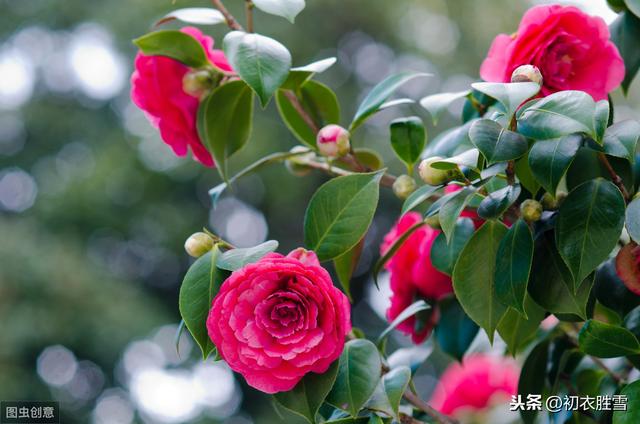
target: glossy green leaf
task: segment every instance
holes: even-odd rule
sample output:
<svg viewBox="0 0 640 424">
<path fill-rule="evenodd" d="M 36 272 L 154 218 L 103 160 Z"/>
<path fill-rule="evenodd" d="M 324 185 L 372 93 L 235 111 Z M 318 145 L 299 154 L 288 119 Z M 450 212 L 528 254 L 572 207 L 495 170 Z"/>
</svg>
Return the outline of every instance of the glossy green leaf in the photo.
<svg viewBox="0 0 640 424">
<path fill-rule="evenodd" d="M 497 251 L 500 242 L 507 232 L 507 228 L 502 223 L 495 221 L 487 221 L 474 234 L 462 251 L 455 266 L 453 274 L 453 285 L 456 296 L 467 315 L 486 331 L 490 341 L 493 341 L 493 336 L 498 323 L 506 311 L 506 307 L 497 299 L 495 292 L 495 267 Z"/>
<path fill-rule="evenodd" d="M 545 339 L 533 348 L 524 362 L 518 383 L 518 393 L 523 399 L 527 399 L 528 395 L 540 395 L 545 393 L 546 379 L 546 373 L 549 354 L 549 340 Z M 522 419 L 525 424 L 534 424 L 537 411 L 534 409 L 528 410 L 525 408 L 520 410 L 520 414 Z"/>
<path fill-rule="evenodd" d="M 620 14 L 616 20 L 610 25 L 611 39 L 616 45 L 624 61 L 626 73 L 622 85 L 623 92 L 627 93 L 632 82 L 640 69 L 640 50 L 637 43 L 640 38 L 640 17 L 630 12 L 625 12 Z"/>
<path fill-rule="evenodd" d="M 608 376 L 604 370 L 587 368 L 578 372 L 575 379 L 577 392 L 584 396 L 591 396 L 595 397 L 600 395 L 600 388 L 604 379 Z"/>
<path fill-rule="evenodd" d="M 205 8 L 196 7 L 192 8 L 184 8 L 172 11 L 156 22 L 156 26 L 172 21 L 177 20 L 186 23 L 200 25 L 214 25 L 222 23 L 226 23 L 226 20 L 219 10 L 211 8 Z"/>
<path fill-rule="evenodd" d="M 445 170 L 453 169 L 457 167 L 467 167 L 473 169 L 477 169 L 477 167 L 479 156 L 479 150 L 474 148 L 475 149 L 470 149 L 460 153 L 452 157 L 432 162 L 431 165 L 433 168 Z"/>
<path fill-rule="evenodd" d="M 378 111 L 379 109 L 398 88 L 407 82 L 417 77 L 421 77 L 430 76 L 430 74 L 410 72 L 404 72 L 387 77 L 373 88 L 361 103 L 354 117 L 350 126 L 350 131 L 354 130 L 358 127 L 369 117 Z"/>
<path fill-rule="evenodd" d="M 632 165 L 635 161 L 635 156 L 640 135 L 640 122 L 633 120 L 627 120 L 616 123 L 607 129 L 604 136 L 604 152 L 608 155 L 627 159 Z"/>
<path fill-rule="evenodd" d="M 434 267 L 440 271 L 448 275 L 452 274 L 456 262 L 462 250 L 475 231 L 474 221 L 469 218 L 459 218 L 456 222 L 449 241 L 448 242 L 444 233 L 440 233 L 434 241 L 431 248 L 431 261 Z"/>
<path fill-rule="evenodd" d="M 579 347 L 584 353 L 598 357 L 607 358 L 640 354 L 640 343 L 633 333 L 622 327 L 609 324 L 593 320 L 587 320 L 579 333 Z"/>
<path fill-rule="evenodd" d="M 466 187 L 454 193 L 456 194 L 440 207 L 439 216 L 440 225 L 448 243 L 450 241 L 457 221 L 460 215 L 467 205 L 470 199 L 473 195 L 475 191 L 470 188 Z"/>
<path fill-rule="evenodd" d="M 227 159 L 246 144 L 251 134 L 253 111 L 253 93 L 243 81 L 232 81 L 219 87 L 204 100 L 199 107 L 203 111 L 199 117 L 200 136 L 205 142 L 214 159 L 217 168 L 223 179 L 227 180 Z"/>
<path fill-rule="evenodd" d="M 615 262 L 615 258 L 611 258 L 600 266 L 596 271 L 594 289 L 594 293 L 597 300 L 602 305 L 618 314 L 619 318 L 622 319 L 633 310 L 640 305 L 640 297 L 630 291 L 619 277 L 617 273 Z"/>
<path fill-rule="evenodd" d="M 371 170 L 381 170 L 384 166 L 383 157 L 375 150 L 361 147 L 353 148 L 354 155 L 359 162 L 365 167 Z M 339 166 L 339 161 L 335 163 Z"/>
<path fill-rule="evenodd" d="M 456 299 L 452 297 L 441 301 L 439 306 L 440 310 L 440 319 L 435 330 L 436 339 L 441 349 L 448 354 L 460 361 L 477 335 L 479 328 L 477 324 L 468 317 Z"/>
<path fill-rule="evenodd" d="M 484 198 L 478 207 L 477 211 L 479 216 L 485 219 L 494 219 L 500 217 L 519 197 L 521 190 L 519 185 L 510 185 L 490 193 Z"/>
<path fill-rule="evenodd" d="M 380 380 L 381 370 L 381 359 L 375 344 L 365 339 L 358 339 L 347 342 L 340 357 L 338 374 L 334 385 L 326 400 L 329 404 L 346 411 L 355 417 L 373 393 Z"/>
<path fill-rule="evenodd" d="M 311 250 L 315 251 L 321 261 L 332 259 L 341 255 L 348 251 L 362 239 L 370 225 L 377 206 L 379 193 L 379 182 L 382 176 L 382 172 L 357 174 L 334 178 L 320 187 L 313 196 L 305 213 L 304 226 L 304 233 L 305 245 Z"/>
<path fill-rule="evenodd" d="M 409 384 L 412 375 L 410 367 L 403 366 L 391 370 L 382 377 L 374 393 L 367 403 L 365 408 L 378 412 L 382 412 L 389 416 L 399 420 L 398 414 L 401 399 Z"/>
<path fill-rule="evenodd" d="M 419 117 L 411 116 L 412 117 L 399 118 L 391 122 L 390 127 L 390 132 L 391 146 L 398 157 L 406 164 L 409 169 L 412 169 L 417 160 L 419 159 L 424 147 L 426 140 L 426 130 L 422 121 Z"/>
<path fill-rule="evenodd" d="M 595 115 L 594 118 L 595 140 L 598 144 L 603 144 L 604 135 L 609 123 L 610 105 L 607 100 L 601 100 L 596 103 Z"/>
<path fill-rule="evenodd" d="M 506 343 L 509 353 L 514 356 L 521 351 L 529 342 L 535 338 L 539 326 L 545 315 L 545 311 L 531 299 L 531 297 L 525 294 L 524 309 L 527 317 L 510 307 L 498 325 L 497 329 L 500 336 Z"/>
<path fill-rule="evenodd" d="M 266 13 L 278 16 L 284 17 L 292 23 L 294 23 L 296 17 L 305 7 L 305 0 L 253 0 L 253 2 L 257 8 Z"/>
<path fill-rule="evenodd" d="M 225 54 L 230 64 L 242 79 L 253 89 L 260 99 L 263 108 L 278 88 L 284 83 L 288 76 L 291 65 L 291 55 L 284 45 L 273 39 L 257 34 L 234 31 L 227 34 L 224 39 L 223 46 Z"/>
<path fill-rule="evenodd" d="M 337 124 L 340 119 L 340 108 L 335 94 L 329 87 L 316 81 L 310 80 L 302 86 L 297 94 L 291 91 L 289 93 L 297 96 L 299 103 L 319 128 L 329 124 Z M 281 117 L 288 128 L 296 137 L 301 142 L 312 148 L 316 149 L 316 133 L 302 117 L 293 105 L 287 95 L 283 90 L 279 90 L 276 95 L 277 106 Z"/>
<path fill-rule="evenodd" d="M 529 165 L 534 176 L 546 191 L 555 196 L 558 184 L 569 168 L 582 143 L 582 136 L 575 134 L 563 137 L 549 140 L 541 140 L 534 143 L 529 153 Z"/>
<path fill-rule="evenodd" d="M 596 139 L 594 124 L 596 109 L 596 103 L 590 95 L 581 91 L 568 91 L 557 92 L 543 98 L 529 102 L 519 109 L 517 115 L 519 132 L 524 135 L 539 140 L 548 140 L 575 133 L 584 133 Z"/>
<path fill-rule="evenodd" d="M 625 221 L 627 230 L 630 236 L 636 243 L 640 243 L 640 198 L 635 198 L 627 207 L 625 217 L 626 215 Z"/>
<path fill-rule="evenodd" d="M 540 85 L 532 82 L 510 83 L 479 82 L 472 84 L 473 88 L 497 100 L 504 108 L 506 116 L 506 120 L 508 123 L 518 108 L 522 103 L 536 95 L 540 90 Z"/>
<path fill-rule="evenodd" d="M 613 414 L 613 424 L 637 424 L 640 420 L 640 380 L 631 383 L 624 387 L 619 394 L 626 397 L 626 410 L 622 411 L 615 411 Z"/>
<path fill-rule="evenodd" d="M 423 311 L 431 309 L 431 306 L 423 300 L 418 300 L 407 307 L 391 322 L 379 336 L 377 340 L 378 345 L 381 345 L 384 340 L 396 327 L 409 318 Z"/>
<path fill-rule="evenodd" d="M 442 113 L 456 100 L 464 98 L 470 94 L 469 90 L 451 93 L 439 93 L 425 97 L 420 100 L 420 105 L 428 111 L 432 118 L 433 125 L 436 126 Z"/>
<path fill-rule="evenodd" d="M 257 261 L 267 254 L 275 251 L 278 247 L 278 242 L 274 240 L 270 240 L 256 246 L 248 248 L 237 248 L 229 250 L 221 254 L 217 262 L 218 268 L 230 271 L 235 271 L 250 263 L 256 262 Z"/>
<path fill-rule="evenodd" d="M 350 300 L 352 300 L 350 285 L 351 278 L 357 266 L 364 244 L 364 239 L 361 239 L 355 246 L 345 253 L 339 256 L 334 259 L 334 266 L 340 283 Z"/>
<path fill-rule="evenodd" d="M 188 270 L 180 287 L 179 300 L 179 310 L 187 328 L 202 351 L 203 359 L 206 359 L 215 348 L 208 335 L 206 322 L 212 302 L 226 276 L 225 272 L 217 269 L 216 264 L 220 252 L 216 246 L 210 251 L 197 259 Z"/>
<path fill-rule="evenodd" d="M 525 309 L 525 300 L 533 256 L 534 246 L 533 237 L 530 228 L 524 220 L 520 219 L 509 229 L 499 245 L 495 270 L 495 285 L 497 298 L 505 305 L 513 308 L 527 318 L 527 313 Z"/>
<path fill-rule="evenodd" d="M 318 411 L 331 389 L 337 377 L 339 361 L 335 361 L 328 370 L 321 374 L 311 372 L 305 375 L 296 385 L 292 390 L 285 392 L 281 392 L 274 395 L 277 402 L 287 409 L 303 417 L 311 424 L 315 424 Z"/>
<path fill-rule="evenodd" d="M 530 150 L 523 156 L 515 161 L 515 173 L 517 178 L 521 185 L 533 195 L 537 193 L 541 186 L 536 179 L 529 164 Z"/>
<path fill-rule="evenodd" d="M 334 56 L 329 58 L 323 59 L 303 66 L 292 68 L 286 80 L 282 85 L 282 89 L 289 89 L 294 90 L 304 85 L 314 74 L 323 72 L 335 64 L 337 60 Z"/>
<path fill-rule="evenodd" d="M 603 179 L 597 179 L 586 182 L 571 191 L 561 206 L 557 220 L 556 229 L 556 239 L 559 252 L 572 274 L 575 287 L 600 265 L 608 256 L 616 245 L 621 233 L 624 224 L 625 202 L 618 188 L 612 183 Z"/>
<path fill-rule="evenodd" d="M 487 119 L 482 119 L 475 122 L 471 127 L 469 132 L 469 136 L 474 145 L 476 146 L 487 160 L 489 164 L 517 159 L 526 153 L 528 148 L 528 143 L 525 137 L 515 132 L 507 130 L 494 121 Z"/>
<path fill-rule="evenodd" d="M 472 148 L 474 147 L 469 138 L 468 134 L 470 126 L 476 121 L 470 121 L 458 127 L 455 127 L 444 131 L 437 135 L 428 143 L 423 155 L 423 157 L 430 157 L 435 156 L 446 157 L 450 157 Z"/>
<path fill-rule="evenodd" d="M 180 31 L 174 30 L 162 30 L 152 32 L 134 40 L 133 43 L 146 55 L 157 55 L 169 57 L 179 61 L 188 66 L 196 68 L 206 65 L 208 61 L 206 54 L 202 46 L 196 39 L 189 35 Z"/>
</svg>

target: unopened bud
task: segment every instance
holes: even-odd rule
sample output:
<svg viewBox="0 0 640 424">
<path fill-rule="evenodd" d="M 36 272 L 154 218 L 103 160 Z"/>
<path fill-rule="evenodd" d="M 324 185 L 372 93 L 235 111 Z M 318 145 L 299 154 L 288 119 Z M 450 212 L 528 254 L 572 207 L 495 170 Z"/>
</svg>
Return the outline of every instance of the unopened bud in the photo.
<svg viewBox="0 0 640 424">
<path fill-rule="evenodd" d="M 558 201 L 554 196 L 549 193 L 545 193 L 542 198 L 541 201 L 542 205 L 545 210 L 554 210 L 558 209 L 559 205 Z"/>
<path fill-rule="evenodd" d="M 292 153 L 301 153 L 297 155 L 292 156 L 285 161 L 285 166 L 290 173 L 295 176 L 300 176 L 300 177 L 308 175 L 312 169 L 308 166 L 308 162 L 314 157 L 314 153 L 307 148 L 303 146 L 295 146 L 289 151 Z"/>
<path fill-rule="evenodd" d="M 431 165 L 435 162 L 443 160 L 443 158 L 436 156 L 423 160 L 419 165 L 419 175 L 424 182 L 430 185 L 435 186 L 443 184 L 453 180 L 461 174 L 461 171 L 457 167 L 447 170 L 443 170 L 435 168 Z"/>
<path fill-rule="evenodd" d="M 332 158 L 341 157 L 347 154 L 350 150 L 350 135 L 348 131 L 340 126 L 331 124 L 324 127 L 317 133 L 317 145 L 320 153 L 324 156 Z"/>
<path fill-rule="evenodd" d="M 209 251 L 213 248 L 213 239 L 207 234 L 202 232 L 198 232 L 193 234 L 186 240 L 185 245 L 185 249 L 188 254 L 193 257 L 197 258 L 203 255 Z"/>
<path fill-rule="evenodd" d="M 511 82 L 515 83 L 520 82 L 533 82 L 539 85 L 543 85 L 543 77 L 540 71 L 536 66 L 530 65 L 522 65 L 514 70 L 511 77 Z"/>
<path fill-rule="evenodd" d="M 215 84 L 210 72 L 202 69 L 195 69 L 186 73 L 183 78 L 183 90 L 188 94 L 200 98 L 216 85 Z"/>
<path fill-rule="evenodd" d="M 425 218 L 424 222 L 429 226 L 434 229 L 439 230 L 441 229 L 441 226 L 439 218 L 439 214 L 436 214 L 429 217 Z"/>
<path fill-rule="evenodd" d="M 407 175 L 400 175 L 394 182 L 392 188 L 395 195 L 399 198 L 404 200 L 412 193 L 414 192 L 417 186 L 416 182 L 411 176 Z"/>
<path fill-rule="evenodd" d="M 531 199 L 527 199 L 521 204 L 520 208 L 523 219 L 528 222 L 534 222 L 540 220 L 542 215 L 543 209 L 542 205 L 538 201 Z"/>
</svg>

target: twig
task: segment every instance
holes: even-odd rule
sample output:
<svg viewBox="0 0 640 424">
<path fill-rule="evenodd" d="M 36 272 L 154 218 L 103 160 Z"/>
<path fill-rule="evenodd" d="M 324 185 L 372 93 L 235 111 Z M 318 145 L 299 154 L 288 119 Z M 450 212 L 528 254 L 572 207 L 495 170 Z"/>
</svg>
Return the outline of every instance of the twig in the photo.
<svg viewBox="0 0 640 424">
<path fill-rule="evenodd" d="M 459 424 L 458 421 L 448 416 L 443 414 L 436 410 L 427 403 L 414 394 L 410 391 L 406 391 L 403 395 L 404 398 L 413 405 L 431 417 L 437 422 L 441 424 Z"/>
<path fill-rule="evenodd" d="M 621 177 L 616 173 L 611 164 L 604 153 L 599 153 L 598 156 L 599 161 L 604 165 L 611 177 L 614 184 L 619 188 L 623 195 L 625 201 L 629 201 L 630 197 L 629 193 L 626 188 Z"/>
<path fill-rule="evenodd" d="M 618 384 L 620 384 L 624 379 L 618 374 L 614 371 L 609 368 L 601 359 L 590 355 L 590 359 L 598 366 L 610 375 L 613 380 Z"/>
<path fill-rule="evenodd" d="M 230 12 L 226 8 L 222 2 L 222 0 L 212 0 L 213 5 L 220 11 L 225 18 L 227 24 L 230 28 L 234 30 L 243 31 L 244 29 Z"/>
<path fill-rule="evenodd" d="M 290 90 L 284 90 L 283 92 L 285 96 L 307 125 L 313 132 L 315 134 L 319 133 L 319 128 L 313 119 L 307 112 L 302 105 L 294 92 Z"/>
<path fill-rule="evenodd" d="M 515 162 L 512 160 L 508 162 L 507 167 L 505 172 L 506 172 L 507 181 L 509 185 L 514 185 L 515 183 Z"/>
<path fill-rule="evenodd" d="M 250 0 L 245 0 L 245 5 L 246 21 L 247 31 L 250 33 L 254 33 L 253 14 L 254 3 Z"/>
</svg>

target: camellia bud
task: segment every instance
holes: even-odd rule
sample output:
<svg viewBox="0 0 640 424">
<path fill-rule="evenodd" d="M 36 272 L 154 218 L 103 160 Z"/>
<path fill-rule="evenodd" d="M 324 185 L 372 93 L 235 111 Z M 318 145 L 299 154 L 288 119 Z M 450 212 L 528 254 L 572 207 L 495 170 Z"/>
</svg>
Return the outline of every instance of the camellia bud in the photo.
<svg viewBox="0 0 640 424">
<path fill-rule="evenodd" d="M 616 272 L 627 288 L 635 294 L 640 295 L 640 246 L 633 242 L 624 246 L 618 253 L 616 257 Z"/>
<path fill-rule="evenodd" d="M 511 77 L 511 82 L 515 83 L 520 82 L 534 82 L 538 84 L 538 85 L 542 85 L 543 81 L 543 77 L 541 73 L 537 67 L 532 65 L 522 65 L 514 70 Z"/>
<path fill-rule="evenodd" d="M 436 214 L 429 217 L 425 218 L 424 222 L 429 226 L 434 229 L 439 230 L 441 229 L 441 226 L 439 218 L 439 214 Z"/>
<path fill-rule="evenodd" d="M 185 245 L 185 249 L 188 254 L 193 257 L 197 258 L 203 255 L 209 251 L 213 248 L 213 239 L 207 234 L 203 232 L 198 232 L 193 234 L 186 240 Z"/>
<path fill-rule="evenodd" d="M 340 126 L 332 124 L 324 127 L 317 133 L 317 145 L 319 150 L 322 155 L 332 158 L 340 157 L 346 155 L 350 150 L 350 135 L 348 131 Z"/>
<path fill-rule="evenodd" d="M 522 216 L 527 222 L 534 222 L 540 220 L 542 215 L 543 209 L 542 204 L 535 200 L 531 199 L 527 199 L 521 204 L 520 208 Z"/>
<path fill-rule="evenodd" d="M 394 182 L 392 188 L 395 195 L 399 198 L 404 200 L 416 189 L 417 185 L 414 179 L 410 176 L 405 174 L 406 175 L 400 175 Z"/>
<path fill-rule="evenodd" d="M 541 201 L 542 205 L 545 210 L 554 210 L 558 209 L 558 205 L 559 207 L 558 201 L 554 196 L 549 193 L 545 193 L 542 198 Z"/>
<path fill-rule="evenodd" d="M 302 153 L 291 157 L 285 161 L 285 166 L 289 172 L 295 176 L 303 176 L 307 175 L 311 172 L 312 168 L 307 165 L 310 160 L 314 157 L 314 153 L 307 148 L 303 146 L 295 146 L 289 151 L 292 153 Z"/>
<path fill-rule="evenodd" d="M 210 89 L 214 88 L 215 84 L 210 71 L 202 69 L 195 69 L 186 73 L 183 78 L 183 89 L 186 93 L 199 98 L 206 94 Z"/>
<path fill-rule="evenodd" d="M 441 185 L 454 179 L 460 174 L 460 170 L 457 167 L 449 170 L 443 170 L 432 167 L 433 163 L 444 159 L 441 157 L 435 156 L 423 160 L 419 165 L 419 174 L 422 180 L 426 183 L 433 186 Z"/>
</svg>

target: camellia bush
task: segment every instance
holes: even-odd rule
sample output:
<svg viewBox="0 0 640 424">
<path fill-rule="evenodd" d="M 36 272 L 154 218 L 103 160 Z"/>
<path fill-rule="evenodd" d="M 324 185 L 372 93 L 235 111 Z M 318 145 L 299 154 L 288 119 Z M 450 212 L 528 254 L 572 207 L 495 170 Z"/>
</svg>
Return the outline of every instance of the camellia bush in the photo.
<svg viewBox="0 0 640 424">
<path fill-rule="evenodd" d="M 208 359 L 223 360 L 257 390 L 274 395 L 278 410 L 292 412 L 312 423 L 498 422 L 483 413 L 497 404 L 512 410 L 501 417 L 514 422 L 640 423 L 640 383 L 632 382 L 640 361 L 640 210 L 638 144 L 640 122 L 616 119 L 610 93 L 620 87 L 626 93 L 640 66 L 640 3 L 635 0 L 610 1 L 620 16 L 610 25 L 573 7 L 547 5 L 530 8 L 513 35 L 497 35 L 478 71 L 481 79 L 462 92 L 437 94 L 420 99 L 394 98 L 394 92 L 408 81 L 430 75 L 408 71 L 386 77 L 366 95 L 349 122 L 340 122 L 338 95 L 313 77 L 335 64 L 335 57 L 298 67 L 282 43 L 253 31 L 253 13 L 270 13 L 292 21 L 305 8 L 304 0 L 246 0 L 246 24 L 242 24 L 217 0 L 212 8 L 177 9 L 159 21 L 155 30 L 133 41 L 139 49 L 132 78 L 132 97 L 177 156 L 189 153 L 224 181 L 210 190 L 212 209 L 221 194 L 237 180 L 270 164 L 283 164 L 300 177 L 316 169 L 331 177 L 311 197 L 304 219 L 304 246 L 285 254 L 277 253 L 278 243 L 272 240 L 251 248 L 237 248 L 208 230 L 191 235 L 184 246 L 195 259 L 181 286 L 179 302 L 183 323 Z M 382 271 L 389 274 L 392 295 L 387 315 L 390 326 L 372 341 L 351 324 L 350 281 L 384 188 L 404 200 L 397 222 L 384 238 L 377 263 L 371 269 L 372 285 Z M 464 102 L 459 124 L 427 142 L 424 121 L 412 115 L 389 122 L 390 145 L 407 172 L 399 176 L 389 174 L 379 154 L 368 148 L 357 132 L 369 118 L 382 110 L 418 102 L 434 121 L 454 102 Z M 273 152 L 237 173 L 230 172 L 227 161 L 251 140 L 253 113 L 259 113 L 274 101 L 283 123 L 301 144 L 286 152 Z M 402 331 L 419 345 L 429 338 L 454 359 L 428 400 L 415 390 L 411 376 L 426 357 L 388 349 L 385 342 L 391 331 Z M 159 26 L 173 20 L 192 25 L 226 24 L 230 29 L 217 50 L 212 38 L 192 26 L 170 31 Z M 496 331 L 508 348 L 503 356 L 465 352 L 481 330 L 493 344 Z M 335 282 L 326 269 L 334 268 Z"/>
</svg>

